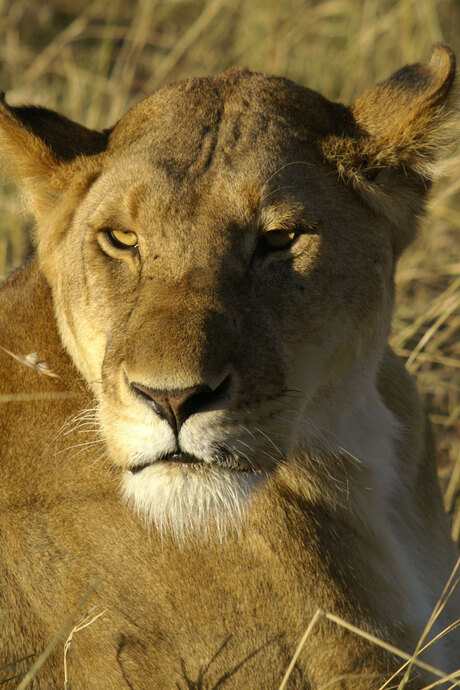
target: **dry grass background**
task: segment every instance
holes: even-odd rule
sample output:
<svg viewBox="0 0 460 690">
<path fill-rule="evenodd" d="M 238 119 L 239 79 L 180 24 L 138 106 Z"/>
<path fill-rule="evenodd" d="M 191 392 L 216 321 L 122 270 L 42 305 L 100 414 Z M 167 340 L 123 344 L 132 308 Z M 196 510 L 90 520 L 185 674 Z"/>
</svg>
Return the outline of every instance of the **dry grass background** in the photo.
<svg viewBox="0 0 460 690">
<path fill-rule="evenodd" d="M 102 128 L 112 125 L 126 109 L 169 80 L 215 72 L 235 64 L 247 64 L 251 69 L 282 74 L 324 93 L 329 98 L 350 102 L 375 81 L 382 79 L 403 64 L 428 58 L 432 43 L 445 39 L 460 56 L 460 6 L 457 0 L 271 0 L 270 4 L 261 0 L 43 0 L 0 0 L 0 85 L 12 104 L 28 102 L 55 108 L 90 127 Z M 418 376 L 419 387 L 434 425 L 439 455 L 439 472 L 455 539 L 460 538 L 460 441 L 458 435 L 460 408 L 459 346 L 457 337 L 460 326 L 460 259 L 458 254 L 460 194 L 460 153 L 453 150 L 442 168 L 443 175 L 435 186 L 428 218 L 417 241 L 401 260 L 397 276 L 398 294 L 392 341 L 398 353 L 407 359 L 409 369 Z M 15 189 L 5 181 L 0 188 L 0 277 L 5 276 L 31 252 L 31 218 L 21 211 Z"/>
<path fill-rule="evenodd" d="M 28 102 L 55 108 L 90 127 L 102 128 L 112 125 L 126 109 L 169 80 L 219 71 L 241 62 L 256 70 L 283 74 L 334 99 L 350 102 L 373 82 L 380 80 L 403 64 L 428 58 L 433 42 L 444 39 L 460 54 L 460 5 L 458 0 L 274 0 L 269 4 L 262 0 L 51 0 L 0 0 L 0 86 L 12 104 Z M 455 432 L 460 418 L 460 382 L 457 335 L 460 325 L 460 260 L 458 255 L 460 192 L 460 153 L 453 151 L 441 170 L 443 174 L 434 190 L 429 217 L 417 241 L 402 259 L 397 277 L 399 291 L 392 340 L 399 354 L 408 359 L 409 369 L 417 375 L 420 389 L 433 420 L 439 453 L 440 476 L 457 540 L 460 535 L 460 441 Z M 0 277 L 5 275 L 31 251 L 30 232 L 32 220 L 19 209 L 16 190 L 5 182 L 0 188 Z"/>
</svg>

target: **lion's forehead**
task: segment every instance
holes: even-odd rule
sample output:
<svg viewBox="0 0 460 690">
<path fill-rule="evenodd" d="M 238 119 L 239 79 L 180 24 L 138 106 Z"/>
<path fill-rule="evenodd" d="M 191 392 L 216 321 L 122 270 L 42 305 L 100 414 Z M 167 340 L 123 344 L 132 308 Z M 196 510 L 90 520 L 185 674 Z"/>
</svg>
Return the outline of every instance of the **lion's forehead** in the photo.
<svg viewBox="0 0 460 690">
<path fill-rule="evenodd" d="M 136 151 L 149 154 L 153 163 L 160 168 L 174 181 L 191 183 L 215 165 L 221 168 L 238 168 L 243 158 L 248 165 L 256 152 L 260 165 L 266 152 L 272 162 L 299 148 L 313 152 L 315 140 L 344 127 L 345 109 L 310 90 L 296 85 L 284 79 L 255 74 L 241 69 L 233 69 L 215 77 L 196 78 L 174 84 L 157 92 L 127 113 L 114 128 L 109 140 L 109 151 L 116 155 Z"/>
</svg>

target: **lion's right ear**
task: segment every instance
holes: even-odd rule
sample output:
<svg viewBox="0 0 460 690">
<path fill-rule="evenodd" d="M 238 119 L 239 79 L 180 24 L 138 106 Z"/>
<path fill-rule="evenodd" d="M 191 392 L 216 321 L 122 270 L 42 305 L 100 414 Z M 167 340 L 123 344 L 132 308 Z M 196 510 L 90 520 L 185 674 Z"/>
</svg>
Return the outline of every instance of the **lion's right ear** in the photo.
<svg viewBox="0 0 460 690">
<path fill-rule="evenodd" d="M 30 106 L 12 107 L 7 105 L 1 93 L 0 108 L 0 153 L 4 167 L 14 180 L 23 185 L 29 207 L 39 223 L 55 209 L 65 189 L 68 189 L 72 180 L 86 178 L 97 175 L 98 155 L 106 149 L 110 131 L 99 132 L 88 129 L 48 109 Z"/>
<path fill-rule="evenodd" d="M 435 45 L 429 62 L 425 64 L 418 63 L 405 66 L 383 81 L 368 90 L 350 106 L 350 120 L 347 131 L 327 137 L 322 143 L 322 151 L 325 158 L 337 171 L 342 179 L 353 187 L 372 207 L 391 221 L 394 252 L 398 256 L 413 238 L 420 218 L 423 213 L 428 191 L 436 168 L 436 163 L 448 143 L 454 140 L 457 132 L 457 109 L 454 86 L 456 64 L 454 55 L 448 46 L 440 43 Z"/>
</svg>

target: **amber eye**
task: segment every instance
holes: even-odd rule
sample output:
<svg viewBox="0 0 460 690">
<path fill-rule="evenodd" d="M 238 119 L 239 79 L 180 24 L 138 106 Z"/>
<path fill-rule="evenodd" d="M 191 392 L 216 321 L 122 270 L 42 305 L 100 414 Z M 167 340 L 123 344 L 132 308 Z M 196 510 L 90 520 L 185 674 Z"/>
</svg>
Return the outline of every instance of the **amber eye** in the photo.
<svg viewBox="0 0 460 690">
<path fill-rule="evenodd" d="M 263 234 L 261 239 L 267 249 L 279 250 L 288 248 L 293 243 L 300 233 L 295 231 L 279 230 L 272 230 Z"/>
<path fill-rule="evenodd" d="M 131 231 L 125 231 L 108 229 L 104 231 L 107 238 L 113 246 L 119 249 L 133 249 L 137 247 L 138 243 L 138 239 L 136 234 Z"/>
</svg>

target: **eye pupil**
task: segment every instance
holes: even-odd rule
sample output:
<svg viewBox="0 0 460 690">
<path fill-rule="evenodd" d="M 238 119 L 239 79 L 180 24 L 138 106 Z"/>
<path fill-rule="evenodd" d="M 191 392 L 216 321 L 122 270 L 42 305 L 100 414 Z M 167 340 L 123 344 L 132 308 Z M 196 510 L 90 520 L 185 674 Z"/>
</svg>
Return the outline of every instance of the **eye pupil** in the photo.
<svg viewBox="0 0 460 690">
<path fill-rule="evenodd" d="M 137 247 L 138 243 L 138 239 L 136 234 L 131 231 L 126 231 L 109 229 L 105 231 L 106 236 L 110 242 L 113 246 L 119 249 L 133 249 Z"/>
</svg>

